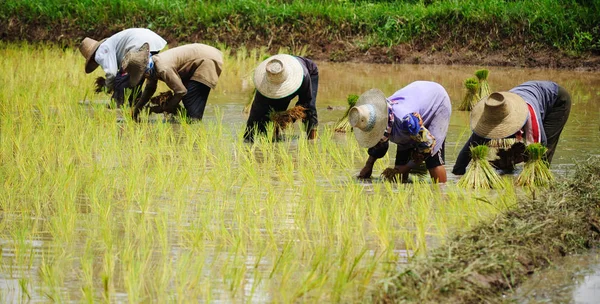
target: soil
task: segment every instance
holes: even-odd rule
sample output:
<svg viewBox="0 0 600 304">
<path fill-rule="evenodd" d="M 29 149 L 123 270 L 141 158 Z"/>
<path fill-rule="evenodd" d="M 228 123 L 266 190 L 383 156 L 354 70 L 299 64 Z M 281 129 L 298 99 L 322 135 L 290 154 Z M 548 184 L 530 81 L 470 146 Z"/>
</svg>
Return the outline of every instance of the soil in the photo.
<svg viewBox="0 0 600 304">
<path fill-rule="evenodd" d="M 425 64 L 531 67 L 578 70 L 597 70 L 600 66 L 600 54 L 590 53 L 573 55 L 554 48 L 529 42 L 525 33 L 511 38 L 487 36 L 487 41 L 473 33 L 462 33 L 460 37 L 449 38 L 445 35 L 439 35 L 435 38 L 425 38 L 421 40 L 387 47 L 379 46 L 365 48 L 359 46 L 362 37 L 349 29 L 342 29 L 334 36 L 328 33 L 326 25 L 316 22 L 311 28 L 315 29 L 309 36 L 295 28 L 286 26 L 263 29 L 250 29 L 240 28 L 226 29 L 204 28 L 185 34 L 180 31 L 153 29 L 167 40 L 171 47 L 191 41 L 217 41 L 234 49 L 240 46 L 250 48 L 266 46 L 270 52 L 277 52 L 280 47 L 301 46 L 308 45 L 308 57 L 316 60 L 342 62 Z M 123 27 L 114 25 L 104 26 L 97 25 L 85 30 L 73 20 L 65 20 L 58 22 L 22 21 L 15 16 L 0 21 L 0 38 L 4 41 L 20 41 L 54 43 L 64 47 L 77 47 L 78 43 L 86 36 L 98 39 L 109 36 Z M 490 48 L 484 44 L 493 42 L 496 47 Z M 476 37 L 468 40 L 463 37 Z"/>
</svg>

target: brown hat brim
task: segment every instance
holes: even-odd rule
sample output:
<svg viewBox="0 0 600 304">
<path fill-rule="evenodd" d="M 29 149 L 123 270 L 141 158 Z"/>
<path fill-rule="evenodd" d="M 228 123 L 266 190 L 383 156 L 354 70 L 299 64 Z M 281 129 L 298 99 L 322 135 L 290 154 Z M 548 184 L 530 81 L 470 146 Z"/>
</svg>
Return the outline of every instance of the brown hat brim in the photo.
<svg viewBox="0 0 600 304">
<path fill-rule="evenodd" d="M 95 60 L 95 54 L 100 45 L 108 38 L 104 38 L 94 45 L 92 51 L 86 59 L 85 68 L 85 72 L 88 74 L 93 72 L 99 65 Z"/>
<path fill-rule="evenodd" d="M 529 115 L 528 105 L 521 96 L 511 92 L 495 92 L 484 98 L 475 105 L 471 112 L 470 122 L 470 126 L 473 132 L 479 136 L 489 139 L 498 139 L 505 138 L 514 134 L 520 130 L 525 124 Z M 486 106 L 487 101 L 495 94 L 499 94 L 503 96 L 505 105 L 505 109 L 507 112 L 505 116 L 500 115 L 499 111 Z"/>
</svg>

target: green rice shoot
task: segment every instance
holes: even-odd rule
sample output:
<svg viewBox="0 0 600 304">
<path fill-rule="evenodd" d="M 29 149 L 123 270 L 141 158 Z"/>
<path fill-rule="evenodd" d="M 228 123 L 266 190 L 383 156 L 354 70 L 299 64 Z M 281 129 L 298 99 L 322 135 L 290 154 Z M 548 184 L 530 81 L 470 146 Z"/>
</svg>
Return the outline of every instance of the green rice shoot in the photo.
<svg viewBox="0 0 600 304">
<path fill-rule="evenodd" d="M 528 158 L 521 173 L 519 175 L 516 182 L 518 186 L 537 187 L 544 187 L 549 185 L 554 179 L 553 175 L 549 169 L 549 164 L 543 158 L 547 151 L 546 147 L 539 143 L 535 143 L 527 146 L 525 150 Z"/>
<path fill-rule="evenodd" d="M 334 127 L 336 132 L 340 132 L 343 133 L 352 131 L 352 128 L 349 122 L 348 117 L 350 109 L 355 106 L 356 103 L 359 97 L 359 96 L 354 94 L 350 94 L 347 98 L 348 107 L 343 116 L 336 122 L 335 127 Z"/>
<path fill-rule="evenodd" d="M 477 77 L 479 84 L 479 96 L 482 98 L 489 96 L 492 92 L 489 86 L 489 84 L 487 80 L 489 74 L 489 70 L 485 69 L 480 69 L 475 72 L 475 76 Z"/>
<path fill-rule="evenodd" d="M 458 186 L 462 188 L 485 189 L 499 189 L 504 187 L 504 183 L 499 175 L 491 165 L 487 159 L 489 148 L 487 145 L 480 145 L 469 148 L 472 158 L 471 163 L 465 174 L 458 182 Z"/>
<path fill-rule="evenodd" d="M 467 78 L 464 83 L 466 89 L 466 93 L 460 106 L 458 110 L 465 111 L 470 111 L 480 99 L 480 96 L 478 92 L 479 86 L 478 80 L 474 78 Z"/>
</svg>

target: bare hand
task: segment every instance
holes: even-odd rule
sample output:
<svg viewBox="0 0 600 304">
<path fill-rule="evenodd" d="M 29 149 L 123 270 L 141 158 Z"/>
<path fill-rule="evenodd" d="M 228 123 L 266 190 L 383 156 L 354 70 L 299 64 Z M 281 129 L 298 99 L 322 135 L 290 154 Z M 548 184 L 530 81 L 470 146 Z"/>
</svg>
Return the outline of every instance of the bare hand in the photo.
<svg viewBox="0 0 600 304">
<path fill-rule="evenodd" d="M 366 166 L 359 172 L 358 178 L 364 179 L 368 179 L 371 178 L 372 172 L 372 167 Z"/>
</svg>

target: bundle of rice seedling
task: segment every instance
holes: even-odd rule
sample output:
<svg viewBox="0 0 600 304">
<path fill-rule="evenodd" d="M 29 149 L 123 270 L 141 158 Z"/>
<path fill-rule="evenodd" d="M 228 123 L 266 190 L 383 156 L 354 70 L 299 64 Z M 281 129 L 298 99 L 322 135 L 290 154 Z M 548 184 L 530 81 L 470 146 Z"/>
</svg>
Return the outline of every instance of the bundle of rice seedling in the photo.
<svg viewBox="0 0 600 304">
<path fill-rule="evenodd" d="M 475 105 L 479 101 L 480 97 L 478 90 L 479 83 L 478 83 L 477 79 L 473 78 L 467 78 L 464 83 L 466 90 L 466 94 L 458 110 L 465 111 L 470 111 Z"/>
<path fill-rule="evenodd" d="M 490 72 L 486 69 L 480 69 L 482 70 L 478 70 L 474 73 L 477 78 L 479 83 L 479 96 L 482 98 L 489 96 L 492 93 L 487 80 L 489 73 Z"/>
<path fill-rule="evenodd" d="M 170 107 L 167 107 L 166 104 L 173 95 L 172 91 L 166 91 L 159 94 L 159 95 L 155 96 L 150 99 L 150 103 L 154 105 L 149 105 L 150 109 L 150 112 L 155 113 L 162 113 L 177 114 L 182 108 L 179 103 Z"/>
<path fill-rule="evenodd" d="M 276 130 L 276 134 L 280 134 L 280 132 L 286 129 L 289 125 L 293 124 L 297 120 L 306 118 L 305 108 L 302 106 L 296 106 L 292 108 L 285 111 L 277 112 L 270 112 L 270 118 L 274 123 Z"/>
<path fill-rule="evenodd" d="M 351 131 L 352 129 L 351 125 L 349 124 L 348 115 L 351 108 L 354 107 L 359 97 L 359 96 L 354 94 L 350 94 L 347 98 L 348 107 L 343 116 L 336 122 L 335 127 L 335 132 L 341 132 L 343 133 Z"/>
<path fill-rule="evenodd" d="M 457 185 L 464 188 L 485 189 L 498 189 L 503 187 L 503 183 L 501 178 L 499 175 L 491 165 L 487 159 L 488 151 L 489 149 L 487 145 L 479 145 L 471 148 L 470 149 L 472 160 L 470 165 L 465 175 L 458 181 Z"/>
<path fill-rule="evenodd" d="M 519 175 L 516 182 L 518 186 L 541 187 L 548 186 L 554 178 L 549 168 L 549 165 L 543 158 L 548 149 L 538 142 L 527 146 L 525 150 L 529 158 L 525 164 L 523 170 Z"/>
<path fill-rule="evenodd" d="M 489 152 L 491 163 L 495 168 L 500 169 L 507 173 L 514 171 L 515 167 L 514 165 L 523 161 L 523 154 L 525 150 L 525 145 L 523 141 L 512 138 L 505 138 L 503 139 L 493 139 L 487 144 L 489 147 Z"/>
<path fill-rule="evenodd" d="M 108 93 L 112 93 L 112 89 L 106 87 L 106 79 L 103 77 L 97 77 L 95 81 L 95 92 L 98 93 L 104 92 Z"/>
</svg>

